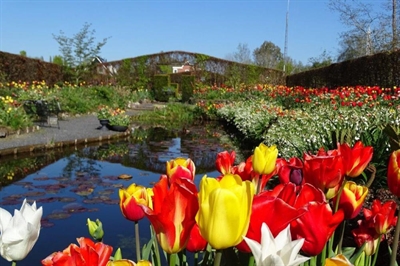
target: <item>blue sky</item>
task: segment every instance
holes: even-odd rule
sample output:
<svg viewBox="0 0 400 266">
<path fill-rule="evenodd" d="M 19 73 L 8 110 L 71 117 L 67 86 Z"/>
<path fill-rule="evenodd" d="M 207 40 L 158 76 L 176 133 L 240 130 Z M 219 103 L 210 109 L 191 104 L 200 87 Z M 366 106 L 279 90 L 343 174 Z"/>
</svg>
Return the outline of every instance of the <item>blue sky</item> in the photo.
<svg viewBox="0 0 400 266">
<path fill-rule="evenodd" d="M 143 55 L 177 50 L 200 53 L 221 58 L 225 58 L 236 51 L 239 44 L 246 44 L 251 52 L 266 40 L 278 45 L 284 53 L 287 0 L 214 0 L 158 0 L 139 1 L 133 0 L 100 1 L 96 0 L 71 1 L 67 0 L 0 0 L 0 51 L 17 54 L 24 49 L 29 57 L 43 57 L 46 62 L 52 56 L 60 54 L 58 45 L 52 34 L 59 35 L 61 29 L 70 38 L 81 29 L 85 22 L 92 24 L 91 29 L 97 30 L 95 35 L 97 42 L 106 37 L 111 37 L 102 49 L 100 56 L 111 61 Z M 290 0 L 289 12 L 288 56 L 307 65 L 309 58 L 320 56 L 325 50 L 332 56 L 337 55 L 339 33 L 346 30 L 339 20 L 339 15 L 329 10 L 328 1 L 316 0 Z M 372 2 L 386 2 L 377 0 Z"/>
</svg>

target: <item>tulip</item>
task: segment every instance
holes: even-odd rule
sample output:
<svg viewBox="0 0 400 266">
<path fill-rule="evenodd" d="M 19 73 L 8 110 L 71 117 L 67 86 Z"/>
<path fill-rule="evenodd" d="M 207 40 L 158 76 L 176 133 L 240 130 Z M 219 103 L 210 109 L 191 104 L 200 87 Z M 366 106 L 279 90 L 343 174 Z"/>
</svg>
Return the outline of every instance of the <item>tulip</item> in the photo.
<svg viewBox="0 0 400 266">
<path fill-rule="evenodd" d="M 303 176 L 306 183 L 309 183 L 325 192 L 329 189 L 333 188 L 343 181 L 344 175 L 343 159 L 338 150 L 331 150 L 326 152 L 321 148 L 316 155 L 310 155 L 305 153 L 303 157 L 304 161 L 303 172 Z"/>
<path fill-rule="evenodd" d="M 275 237 L 293 221 L 305 213 L 307 208 L 301 208 L 297 209 L 291 206 L 280 198 L 272 196 L 270 196 L 268 191 L 266 191 L 254 196 L 249 226 L 246 237 L 256 241 L 260 242 L 262 237 L 260 229 L 262 224 L 266 224 L 274 237 Z M 235 247 L 242 252 L 250 252 L 250 249 L 244 240 L 240 244 Z"/>
<path fill-rule="evenodd" d="M 149 193 L 150 193 L 148 189 L 140 185 L 133 183 L 126 189 L 120 189 L 119 191 L 120 203 L 120 207 L 121 211 L 125 218 L 131 221 L 135 221 L 136 222 L 142 219 L 145 215 L 141 205 L 149 205 L 151 201 Z"/>
<path fill-rule="evenodd" d="M 376 199 L 372 203 L 371 209 L 363 208 L 363 212 L 365 219 L 362 223 L 366 223 L 370 227 L 374 228 L 378 234 L 385 234 L 391 227 L 395 226 L 398 218 L 399 217 L 395 216 L 397 204 L 394 200 L 389 200 L 382 204 L 380 200 Z"/>
<path fill-rule="evenodd" d="M 141 260 L 136 263 L 130 260 L 126 259 L 120 259 L 122 260 L 109 261 L 106 266 L 152 266 L 151 262 L 150 262 L 146 260 Z"/>
<path fill-rule="evenodd" d="M 253 168 L 255 172 L 259 174 L 263 174 L 267 175 L 271 173 L 275 169 L 277 157 L 278 155 L 278 151 L 275 145 L 270 147 L 266 146 L 263 142 L 257 147 L 255 148 L 252 160 L 253 164 Z"/>
<path fill-rule="evenodd" d="M 246 234 L 249 224 L 251 209 L 254 193 L 254 185 L 249 181 L 242 181 L 239 175 L 228 174 L 223 176 L 220 181 L 204 176 L 200 182 L 199 203 L 199 211 L 196 216 L 196 220 L 199 227 L 201 235 L 205 238 L 212 247 L 219 250 L 235 246 L 242 241 L 242 236 Z"/>
<path fill-rule="evenodd" d="M 303 163 L 300 158 L 294 157 L 290 158 L 288 162 L 284 159 L 278 159 L 277 161 L 277 165 L 280 165 L 278 173 L 278 178 L 279 176 L 280 183 L 285 184 L 289 182 L 291 182 L 297 185 L 301 185 L 304 184 L 303 174 L 302 173 Z"/>
<path fill-rule="evenodd" d="M 371 160 L 373 155 L 373 146 L 364 146 L 361 141 L 357 141 L 352 148 L 346 143 L 342 144 L 338 144 L 338 149 L 343 158 L 344 169 L 346 176 L 351 177 L 356 177 L 360 175 L 365 169 Z"/>
<path fill-rule="evenodd" d="M 195 216 L 198 210 L 198 205 L 197 190 L 195 184 L 191 180 L 183 178 L 176 178 L 168 188 L 168 179 L 166 176 L 162 176 L 160 180 L 154 185 L 153 192 L 153 209 L 149 208 L 148 206 L 142 205 L 146 216 L 150 221 L 155 231 L 159 243 L 163 250 L 170 254 L 176 253 L 185 248 L 190 235 L 191 230 L 195 223 Z"/>
<path fill-rule="evenodd" d="M 97 221 L 91 221 L 88 217 L 87 222 L 87 223 L 90 235 L 97 241 L 101 241 L 104 235 L 104 231 L 103 230 L 101 221 L 98 219 L 95 220 Z"/>
<path fill-rule="evenodd" d="M 361 223 L 358 228 L 352 230 L 352 233 L 356 244 L 360 249 L 365 243 L 364 250 L 363 250 L 367 256 L 369 256 L 374 255 L 376 251 L 380 242 L 380 236 L 373 227 L 368 227 L 368 225 Z"/>
<path fill-rule="evenodd" d="M 196 252 L 203 251 L 206 249 L 207 245 L 207 241 L 201 236 L 200 231 L 200 230 L 197 224 L 195 224 L 192 229 L 190 233 L 190 235 L 186 248 L 189 252 Z"/>
<path fill-rule="evenodd" d="M 391 153 L 388 165 L 387 174 L 387 181 L 389 190 L 395 195 L 395 196 L 400 197 L 400 149 Z"/>
<path fill-rule="evenodd" d="M 43 211 L 41 206 L 38 210 L 35 202 L 31 205 L 24 199 L 20 210 L 15 210 L 13 217 L 9 212 L 2 208 L 0 208 L 0 255 L 8 261 L 19 261 L 24 259 L 32 249 L 39 237 L 41 224 L 40 222 Z"/>
<path fill-rule="evenodd" d="M 300 239 L 292 241 L 290 233 L 290 225 L 289 225 L 274 238 L 272 234 L 267 225 L 263 222 L 261 229 L 261 233 L 262 235 L 260 243 L 259 242 L 246 237 L 244 239 L 250 248 L 254 257 L 257 266 L 268 266 L 272 265 L 291 266 L 295 266 L 299 265 L 304 262 L 309 260 L 309 258 L 298 254 L 304 242 L 304 239 Z"/>
<path fill-rule="evenodd" d="M 235 161 L 235 157 L 236 155 L 235 151 L 233 151 L 230 153 L 226 151 L 224 151 L 217 154 L 216 165 L 217 170 L 223 175 L 232 173 L 232 168 Z"/>
<path fill-rule="evenodd" d="M 167 160 L 166 166 L 166 170 L 168 178 L 170 182 L 170 183 L 174 181 L 175 178 L 185 178 L 193 181 L 195 178 L 195 166 L 194 162 L 190 159 L 180 158 L 176 158 L 176 159 L 168 161 Z"/>
<path fill-rule="evenodd" d="M 328 203 L 316 202 L 314 201 L 307 204 L 307 212 L 291 223 L 291 228 L 292 236 L 296 239 L 304 238 L 305 240 L 302 250 L 307 254 L 311 256 L 315 256 L 321 253 L 329 239 L 335 231 L 338 225 L 343 221 L 344 217 L 343 211 L 339 209 L 334 215 Z"/>
<path fill-rule="evenodd" d="M 363 205 L 365 199 L 368 193 L 368 188 L 364 186 L 357 185 L 356 183 L 351 181 L 347 181 L 344 186 L 339 200 L 339 209 L 342 209 L 344 211 L 345 219 L 352 219 L 356 217 L 359 213 Z M 337 201 L 337 196 L 334 200 L 334 207 Z"/>
<path fill-rule="evenodd" d="M 240 176 L 243 181 L 249 180 L 251 181 L 255 177 L 259 175 L 253 171 L 252 160 L 253 155 L 247 158 L 248 159 L 244 162 L 242 162 L 237 165 L 233 166 L 232 170 L 232 174 L 236 174 Z"/>
<path fill-rule="evenodd" d="M 353 266 L 353 265 L 343 254 L 339 254 L 331 258 L 326 259 L 325 262 L 325 266 Z"/>
<path fill-rule="evenodd" d="M 43 266 L 70 265 L 100 266 L 106 266 L 110 258 L 112 251 L 112 247 L 100 242 L 95 243 L 88 238 L 80 237 L 82 238 L 77 238 L 78 246 L 75 244 L 70 244 L 67 248 L 62 251 L 52 253 L 47 257 L 41 261 Z"/>
</svg>

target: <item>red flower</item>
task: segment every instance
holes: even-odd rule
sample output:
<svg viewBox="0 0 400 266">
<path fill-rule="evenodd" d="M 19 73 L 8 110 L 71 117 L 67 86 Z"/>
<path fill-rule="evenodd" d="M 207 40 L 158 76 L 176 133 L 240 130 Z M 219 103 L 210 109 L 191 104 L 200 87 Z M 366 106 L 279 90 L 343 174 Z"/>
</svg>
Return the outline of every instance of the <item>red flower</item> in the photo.
<svg viewBox="0 0 400 266">
<path fill-rule="evenodd" d="M 195 177 L 195 166 L 194 162 L 190 159 L 180 158 L 176 158 L 176 159 L 168 161 L 167 160 L 166 167 L 166 172 L 170 183 L 175 181 L 174 180 L 177 178 L 185 178 L 193 181 Z"/>
<path fill-rule="evenodd" d="M 224 151 L 217 154 L 216 165 L 217 170 L 223 175 L 232 173 L 232 169 L 235 159 L 236 154 L 234 150 L 230 153 L 226 151 Z"/>
<path fill-rule="evenodd" d="M 303 157 L 304 161 L 303 172 L 303 176 L 306 183 L 309 183 L 325 192 L 328 188 L 333 188 L 337 185 L 342 181 L 344 177 L 344 173 L 343 160 L 338 150 L 334 150 L 324 151 L 322 147 L 316 155 L 310 155 L 305 153 Z"/>
<path fill-rule="evenodd" d="M 294 157 L 290 158 L 288 162 L 286 160 L 279 158 L 277 160 L 277 166 L 280 165 L 279 169 L 278 176 L 281 183 L 284 184 L 291 182 L 297 185 L 300 185 L 304 184 L 303 173 L 302 174 L 303 163 L 300 158 Z"/>
<path fill-rule="evenodd" d="M 361 227 L 352 230 L 352 233 L 356 244 L 359 248 L 365 243 L 364 251 L 368 256 L 373 255 L 376 251 L 376 249 L 380 240 L 380 236 L 376 232 L 374 228 L 369 227 L 361 225 L 359 226 Z"/>
<path fill-rule="evenodd" d="M 378 234 L 385 234 L 391 227 L 396 225 L 397 220 L 397 216 L 395 216 L 396 210 L 397 205 L 395 201 L 389 200 L 382 204 L 380 200 L 375 199 L 372 204 L 371 209 L 363 209 L 365 220 L 364 222 L 370 227 L 374 227 Z"/>
<path fill-rule="evenodd" d="M 50 255 L 41 261 L 42 265 L 47 266 L 71 266 L 75 265 L 80 266 L 105 266 L 109 260 L 112 252 L 112 247 L 104 244 L 101 242 L 94 243 L 93 241 L 87 238 L 82 237 L 77 239 L 78 244 L 79 242 L 79 247 L 75 244 L 71 244 L 65 249 L 61 252 L 55 252 Z"/>
<path fill-rule="evenodd" d="M 201 236 L 199 228 L 197 224 L 197 222 L 193 227 L 190 233 L 190 235 L 186 248 L 189 252 L 196 252 L 203 251 L 206 249 L 207 245 L 207 241 Z"/>
<path fill-rule="evenodd" d="M 350 181 L 347 181 L 344 186 L 339 200 L 339 209 L 343 210 L 345 215 L 345 219 L 352 219 L 356 217 L 359 213 L 364 203 L 364 201 L 368 193 L 368 188 L 364 186 L 358 185 L 354 182 Z M 337 195 L 333 201 L 333 206 L 335 206 L 337 201 Z"/>
<path fill-rule="evenodd" d="M 400 197 L 400 149 L 391 153 L 388 165 L 387 174 L 387 180 L 389 189 L 395 196 Z"/>
<path fill-rule="evenodd" d="M 246 236 L 247 237 L 261 243 L 261 227 L 262 223 L 266 223 L 274 237 L 275 237 L 283 230 L 287 227 L 289 223 L 302 215 L 306 212 L 306 208 L 294 208 L 280 198 L 276 197 L 270 195 L 270 192 L 266 191 L 254 196 L 252 207 L 252 214 L 251 212 L 249 227 Z M 242 241 L 237 247 L 241 252 L 251 252 L 251 251 L 246 242 Z M 289 184 L 284 188 L 293 192 L 295 188 L 294 184 Z"/>
<path fill-rule="evenodd" d="M 251 156 L 247 158 L 246 162 L 242 162 L 238 165 L 233 167 L 232 172 L 232 174 L 236 174 L 240 176 L 243 181 L 248 181 L 246 180 L 252 181 L 252 179 L 256 176 L 258 176 L 258 174 L 253 171 L 252 160 L 252 156 Z"/>
<path fill-rule="evenodd" d="M 346 176 L 351 177 L 356 177 L 360 175 L 364 170 L 367 166 L 371 160 L 373 155 L 373 147 L 369 146 L 364 146 L 362 142 L 358 140 L 352 148 L 346 143 L 342 144 L 338 144 L 338 149 L 343 158 L 344 169 Z"/>
<path fill-rule="evenodd" d="M 159 242 L 164 251 L 170 254 L 179 252 L 185 247 L 192 229 L 195 223 L 195 216 L 199 208 L 196 185 L 191 180 L 183 178 L 176 178 L 168 188 L 168 179 L 164 174 L 159 181 L 154 185 L 153 192 L 153 210 L 146 206 L 143 206 L 146 216 L 150 221 L 156 233 Z"/>
</svg>

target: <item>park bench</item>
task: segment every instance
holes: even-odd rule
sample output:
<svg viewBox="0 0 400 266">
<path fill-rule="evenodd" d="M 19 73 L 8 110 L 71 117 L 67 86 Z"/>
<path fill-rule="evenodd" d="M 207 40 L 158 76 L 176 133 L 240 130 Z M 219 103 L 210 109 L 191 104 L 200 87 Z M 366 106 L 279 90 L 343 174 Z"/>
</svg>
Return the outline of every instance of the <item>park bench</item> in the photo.
<svg viewBox="0 0 400 266">
<path fill-rule="evenodd" d="M 46 124 L 50 126 L 55 125 L 55 123 L 60 130 L 59 121 L 59 114 L 62 112 L 61 107 L 59 102 L 54 100 L 53 101 L 37 100 L 26 100 L 23 105 L 25 112 L 29 115 L 33 116 L 39 124 L 43 126 Z"/>
</svg>

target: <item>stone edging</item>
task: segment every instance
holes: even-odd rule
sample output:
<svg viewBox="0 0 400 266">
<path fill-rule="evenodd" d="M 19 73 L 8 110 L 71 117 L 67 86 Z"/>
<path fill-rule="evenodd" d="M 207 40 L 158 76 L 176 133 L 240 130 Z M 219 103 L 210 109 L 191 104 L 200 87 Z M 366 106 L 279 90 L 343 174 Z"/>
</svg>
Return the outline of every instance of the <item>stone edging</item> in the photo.
<svg viewBox="0 0 400 266">
<path fill-rule="evenodd" d="M 0 150 L 0 157 L 8 155 L 18 155 L 26 153 L 31 153 L 42 152 L 48 150 L 59 148 L 75 146 L 82 145 L 90 143 L 106 141 L 125 137 L 130 135 L 130 130 L 115 134 L 105 136 L 91 137 L 93 138 L 78 139 L 65 141 L 61 141 L 49 144 L 50 143 L 43 144 L 23 146 L 19 147 L 11 148 Z"/>
</svg>

